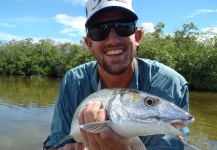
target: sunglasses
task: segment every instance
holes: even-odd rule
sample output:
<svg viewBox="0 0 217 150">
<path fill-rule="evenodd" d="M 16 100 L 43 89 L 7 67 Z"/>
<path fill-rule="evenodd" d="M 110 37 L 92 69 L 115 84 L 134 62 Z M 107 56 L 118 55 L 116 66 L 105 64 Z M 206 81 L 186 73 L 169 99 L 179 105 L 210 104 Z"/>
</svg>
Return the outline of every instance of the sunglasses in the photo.
<svg viewBox="0 0 217 150">
<path fill-rule="evenodd" d="M 101 41 L 107 39 L 111 28 L 113 28 L 118 36 L 122 37 L 126 37 L 131 35 L 134 34 L 137 28 L 136 25 L 136 21 L 118 20 L 116 21 L 112 21 L 96 24 L 91 26 L 87 28 L 87 36 L 91 38 L 91 40 L 96 41 Z"/>
</svg>

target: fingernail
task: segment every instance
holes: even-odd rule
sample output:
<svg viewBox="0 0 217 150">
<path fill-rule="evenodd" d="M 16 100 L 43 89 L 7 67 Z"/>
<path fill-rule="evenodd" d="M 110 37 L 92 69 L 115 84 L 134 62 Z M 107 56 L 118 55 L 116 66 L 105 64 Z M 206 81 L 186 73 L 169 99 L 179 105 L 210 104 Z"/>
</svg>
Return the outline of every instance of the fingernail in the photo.
<svg viewBox="0 0 217 150">
<path fill-rule="evenodd" d="M 95 101 L 94 100 L 93 105 L 100 105 L 100 102 L 99 101 Z"/>
<path fill-rule="evenodd" d="M 87 102 L 84 107 L 85 108 L 90 106 L 93 105 L 93 102 Z"/>
</svg>

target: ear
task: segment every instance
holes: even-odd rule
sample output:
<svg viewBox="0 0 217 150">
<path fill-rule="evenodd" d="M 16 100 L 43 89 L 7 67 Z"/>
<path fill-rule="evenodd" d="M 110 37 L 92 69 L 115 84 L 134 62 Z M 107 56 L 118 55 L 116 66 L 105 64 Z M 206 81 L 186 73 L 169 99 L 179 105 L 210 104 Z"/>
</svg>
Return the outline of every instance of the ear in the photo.
<svg viewBox="0 0 217 150">
<path fill-rule="evenodd" d="M 86 46 L 87 46 L 89 51 L 92 53 L 93 52 L 92 43 L 91 39 L 88 37 L 84 37 L 84 42 L 85 40 Z"/>
<path fill-rule="evenodd" d="M 137 42 L 138 46 L 140 42 L 142 37 L 143 31 L 141 29 L 137 29 L 135 33 L 135 41 Z"/>
</svg>

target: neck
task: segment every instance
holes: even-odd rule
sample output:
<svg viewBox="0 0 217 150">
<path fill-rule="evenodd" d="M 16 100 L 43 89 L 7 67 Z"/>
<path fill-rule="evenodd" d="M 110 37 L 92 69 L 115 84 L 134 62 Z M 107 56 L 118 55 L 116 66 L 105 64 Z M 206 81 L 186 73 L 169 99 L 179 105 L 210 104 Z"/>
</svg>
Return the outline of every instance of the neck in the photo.
<svg viewBox="0 0 217 150">
<path fill-rule="evenodd" d="M 134 59 L 129 67 L 124 73 L 120 74 L 111 74 L 105 71 L 102 67 L 98 65 L 99 72 L 99 76 L 102 84 L 105 88 L 129 88 L 132 77 L 133 77 L 135 65 L 135 61 Z"/>
</svg>

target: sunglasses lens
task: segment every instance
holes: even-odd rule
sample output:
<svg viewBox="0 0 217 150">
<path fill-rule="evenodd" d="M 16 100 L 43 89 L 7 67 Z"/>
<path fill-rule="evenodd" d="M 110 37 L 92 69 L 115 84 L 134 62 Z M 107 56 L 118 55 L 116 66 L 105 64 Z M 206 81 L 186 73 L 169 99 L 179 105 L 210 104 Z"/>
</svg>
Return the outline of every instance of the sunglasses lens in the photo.
<svg viewBox="0 0 217 150">
<path fill-rule="evenodd" d="M 100 41 L 106 39 L 106 38 L 108 34 L 108 29 L 109 31 L 108 26 L 109 25 L 103 24 L 102 25 L 98 25 L 94 26 L 88 28 L 88 33 L 90 37 L 93 41 Z"/>
<path fill-rule="evenodd" d="M 115 25 L 115 30 L 118 35 L 122 37 L 124 37 L 132 35 L 134 33 L 135 33 L 136 28 L 135 26 L 135 22 L 118 22 L 114 23 Z"/>
<path fill-rule="evenodd" d="M 92 26 L 88 28 L 88 34 L 90 38 L 94 41 L 100 41 L 104 40 L 108 37 L 109 33 L 111 27 L 113 27 L 118 36 L 124 37 L 132 35 L 134 32 L 135 34 L 136 26 L 136 25 L 134 21 L 115 21 L 113 22 L 109 22 L 101 24 L 99 24 Z"/>
</svg>

